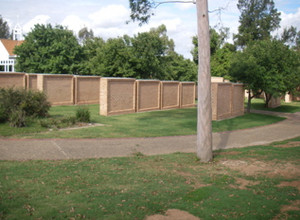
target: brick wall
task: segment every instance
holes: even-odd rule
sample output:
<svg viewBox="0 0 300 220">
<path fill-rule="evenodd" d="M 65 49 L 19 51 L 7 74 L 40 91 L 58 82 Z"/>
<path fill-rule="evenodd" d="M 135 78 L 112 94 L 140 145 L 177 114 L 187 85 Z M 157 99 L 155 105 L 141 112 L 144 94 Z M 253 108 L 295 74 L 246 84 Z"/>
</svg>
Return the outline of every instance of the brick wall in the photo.
<svg viewBox="0 0 300 220">
<path fill-rule="evenodd" d="M 137 90 L 136 97 L 137 95 L 136 106 L 136 111 L 138 112 L 147 111 L 160 110 L 161 108 L 161 82 L 158 80 L 137 80 L 136 83 Z"/>
<path fill-rule="evenodd" d="M 75 87 L 74 85 L 75 92 L 74 103 L 78 105 L 87 104 L 99 104 L 100 96 L 99 90 L 100 88 L 100 78 L 102 77 L 92 76 L 75 76 L 74 79 Z"/>
<path fill-rule="evenodd" d="M 11 73 L 0 73 L 0 88 L 8 88 L 12 87 L 17 88 L 26 88 L 26 74 L 24 73 L 13 73 L 9 72 Z"/>
</svg>

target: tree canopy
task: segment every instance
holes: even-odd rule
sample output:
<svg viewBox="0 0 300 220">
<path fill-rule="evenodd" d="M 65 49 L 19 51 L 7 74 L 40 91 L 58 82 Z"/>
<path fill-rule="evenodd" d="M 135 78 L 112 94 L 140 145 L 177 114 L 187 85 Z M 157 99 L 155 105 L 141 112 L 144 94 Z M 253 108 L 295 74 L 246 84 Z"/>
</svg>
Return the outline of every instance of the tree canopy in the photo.
<svg viewBox="0 0 300 220">
<path fill-rule="evenodd" d="M 1 15 L 0 14 L 0 38 L 8 39 L 10 38 L 10 34 L 9 27 L 6 21 L 5 22 Z"/>
<path fill-rule="evenodd" d="M 174 41 L 167 36 L 167 30 L 164 24 L 159 26 L 160 27 L 150 29 L 150 31 L 136 34 L 132 37 L 125 35 L 122 37 L 108 39 L 107 41 L 97 37 L 86 41 L 83 47 L 86 62 L 82 66 L 86 73 L 95 74 L 103 76 L 120 77 L 132 77 L 140 79 L 154 79 L 177 80 L 183 77 L 182 75 L 187 74 L 187 79 L 195 80 L 195 72 L 195 68 L 191 67 L 195 65 L 190 61 L 177 54 L 174 50 Z M 174 66 L 181 66 L 180 71 L 175 69 Z"/>
<path fill-rule="evenodd" d="M 249 42 L 257 40 L 263 40 L 271 38 L 271 32 L 275 30 L 280 27 L 280 20 L 281 22 L 280 14 L 275 7 L 273 0 L 239 0 L 237 6 L 241 13 L 239 20 L 240 24 L 238 28 L 238 34 L 234 36 L 236 44 L 240 46 L 246 46 Z"/>
<path fill-rule="evenodd" d="M 78 74 L 79 63 L 81 62 L 82 49 L 72 32 L 59 25 L 54 27 L 50 24 L 44 25 L 37 24 L 34 28 L 25 38 L 25 42 L 21 45 L 15 48 L 15 53 L 18 55 L 16 69 L 18 71 L 34 73 L 51 73 L 74 74 Z"/>
<path fill-rule="evenodd" d="M 214 76 L 218 76 L 223 77 L 227 79 L 231 79 L 230 75 L 229 70 L 234 52 L 236 51 L 236 47 L 230 43 L 226 43 L 226 39 L 228 38 L 229 28 L 221 28 L 218 32 L 215 28 L 210 28 L 210 42 L 211 64 L 211 75 Z M 194 36 L 192 40 L 194 47 L 191 52 L 193 57 L 193 61 L 197 64 L 198 64 L 198 37 Z"/>
<path fill-rule="evenodd" d="M 254 96 L 259 93 L 265 92 L 266 96 L 266 107 L 272 97 L 278 97 L 288 91 L 292 91 L 300 85 L 300 59 L 299 55 L 296 51 L 292 50 L 282 42 L 276 39 L 268 40 L 256 41 L 247 46 L 242 52 L 238 52 L 233 58 L 233 62 L 231 66 L 230 72 L 233 78 L 237 81 L 243 82 L 246 86 L 246 88 L 253 92 Z"/>
</svg>

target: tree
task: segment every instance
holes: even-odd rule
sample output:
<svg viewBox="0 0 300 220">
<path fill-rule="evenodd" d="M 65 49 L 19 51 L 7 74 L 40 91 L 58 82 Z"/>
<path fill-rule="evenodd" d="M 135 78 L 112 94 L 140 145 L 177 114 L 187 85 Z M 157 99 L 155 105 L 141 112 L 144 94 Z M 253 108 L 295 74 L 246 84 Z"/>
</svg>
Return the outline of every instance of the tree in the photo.
<svg viewBox="0 0 300 220">
<path fill-rule="evenodd" d="M 231 76 L 229 71 L 231 66 L 233 56 L 235 55 L 235 47 L 231 44 L 228 43 L 223 46 L 223 47 L 218 49 L 211 58 L 211 75 L 214 76 L 223 77 L 226 79 L 231 80 Z"/>
<path fill-rule="evenodd" d="M 221 28 L 218 33 L 215 29 L 210 27 L 209 31 L 210 37 L 210 53 L 212 57 L 216 52 L 219 48 L 220 49 L 225 42 L 225 41 L 228 37 L 229 32 L 229 28 Z M 191 52 L 191 53 L 193 57 L 193 61 L 197 64 L 198 64 L 198 36 L 194 36 L 192 40 L 194 47 Z"/>
<path fill-rule="evenodd" d="M 231 64 L 231 59 L 237 48 L 233 45 L 228 43 L 225 43 L 225 40 L 228 38 L 229 28 L 222 28 L 218 31 L 217 32 L 214 28 L 210 28 L 210 42 L 211 64 L 211 75 L 214 76 L 225 77 L 223 78 L 229 79 L 231 78 L 229 72 L 229 68 Z M 193 60 L 197 65 L 198 63 L 198 37 L 194 35 L 193 39 L 193 43 L 194 47 L 191 52 L 193 56 Z"/>
<path fill-rule="evenodd" d="M 238 34 L 234 36 L 235 41 L 236 45 L 241 46 L 246 46 L 249 42 L 257 40 L 263 40 L 271 38 L 271 32 L 275 30 L 280 27 L 280 14 L 275 7 L 273 0 L 239 0 L 237 6 L 241 13 L 239 20 L 240 24 L 238 28 Z"/>
<path fill-rule="evenodd" d="M 6 21 L 5 22 L 1 15 L 0 14 L 0 38 L 8 39 L 10 38 L 10 34 L 9 27 Z"/>
<path fill-rule="evenodd" d="M 83 44 L 86 40 L 94 38 L 94 34 L 92 29 L 88 30 L 88 29 L 89 28 L 85 27 L 81 29 L 80 29 L 78 33 L 78 37 L 81 44 Z"/>
<path fill-rule="evenodd" d="M 25 42 L 21 45 L 15 48 L 15 53 L 18 55 L 16 68 L 18 72 L 19 71 L 33 73 L 50 73 L 73 74 L 78 74 L 79 63 L 81 62 L 82 56 L 82 49 L 73 33 L 63 27 L 58 25 L 53 28 L 51 24 L 43 25 L 37 24 L 34 28 L 25 38 Z"/>
<path fill-rule="evenodd" d="M 171 74 L 167 75 L 165 79 L 168 80 L 189 81 L 192 81 L 197 82 L 197 65 L 192 61 L 188 59 L 186 59 L 181 55 L 180 55 L 175 52 L 169 54 L 167 64 L 167 72 Z"/>
<path fill-rule="evenodd" d="M 268 107 L 269 102 L 272 97 L 278 97 L 284 94 L 288 91 L 294 91 L 300 84 L 300 71 L 299 67 L 300 63 L 300 59 L 299 54 L 282 43 L 281 41 L 273 39 L 274 40 L 267 40 L 254 42 L 246 47 L 243 52 L 239 52 L 234 58 L 230 72 L 235 80 L 239 81 L 244 83 L 249 91 L 248 107 L 248 111 L 250 110 L 251 100 L 254 97 L 258 94 L 265 92 L 266 96 L 265 106 Z M 252 97 L 249 93 L 252 92 Z"/>
<path fill-rule="evenodd" d="M 98 48 L 96 52 L 96 56 L 92 58 L 92 65 L 94 65 L 93 72 L 98 74 L 102 76 L 113 77 L 135 77 L 136 73 L 133 67 L 132 63 L 134 59 L 131 49 L 128 45 L 129 41 L 128 40 L 129 36 L 123 36 L 125 37 L 113 38 L 109 39 L 103 44 L 101 48 Z"/>
<path fill-rule="evenodd" d="M 168 61 L 168 57 L 171 52 L 174 52 L 174 41 L 168 38 L 167 34 L 167 30 L 165 25 L 161 25 L 157 28 L 152 28 L 149 32 L 139 33 L 133 37 L 131 42 L 134 56 L 136 60 L 136 65 L 134 66 L 135 70 L 138 74 L 137 78 L 163 79 L 167 78 L 167 74 L 166 67 Z"/>
<path fill-rule="evenodd" d="M 199 58 L 198 73 L 198 106 L 197 133 L 197 154 L 201 161 L 206 162 L 210 161 L 212 158 L 212 130 L 211 121 L 212 117 L 211 106 L 211 88 L 210 65 L 210 58 L 209 35 L 208 13 L 208 9 L 207 0 L 197 0 L 196 3 L 197 10 L 198 32 L 198 46 L 199 44 L 198 51 Z M 153 7 L 154 1 L 150 0 L 129 0 L 131 12 L 131 19 L 134 21 L 140 21 L 140 24 L 146 23 L 150 18 L 152 14 L 151 9 Z"/>
<path fill-rule="evenodd" d="M 300 50 L 300 31 L 297 31 L 297 28 L 293 26 L 289 27 L 291 28 L 285 28 L 281 36 L 280 40 L 292 48 L 296 50 Z"/>
</svg>

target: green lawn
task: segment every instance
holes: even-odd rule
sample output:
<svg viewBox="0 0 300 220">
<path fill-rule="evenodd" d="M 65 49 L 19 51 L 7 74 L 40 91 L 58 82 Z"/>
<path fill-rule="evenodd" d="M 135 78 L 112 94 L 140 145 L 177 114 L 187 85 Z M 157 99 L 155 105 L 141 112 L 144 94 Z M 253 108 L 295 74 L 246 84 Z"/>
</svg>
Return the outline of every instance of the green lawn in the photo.
<svg viewBox="0 0 300 220">
<path fill-rule="evenodd" d="M 263 105 L 265 105 L 265 103 L 263 99 L 252 99 L 251 103 L 251 107 L 252 109 L 261 110 L 271 111 L 278 112 L 282 112 L 291 113 L 300 112 L 300 102 L 296 102 L 286 103 L 283 101 L 281 102 L 281 106 L 280 106 L 276 108 L 267 108 Z M 245 102 L 245 107 L 247 104 L 247 99 Z"/>
<path fill-rule="evenodd" d="M 149 137 L 164 136 L 187 135 L 191 135 L 196 134 L 197 114 L 197 109 L 195 108 L 169 110 L 165 111 L 159 111 L 122 115 L 106 117 L 99 115 L 99 105 L 89 105 L 88 107 L 91 113 L 91 122 L 104 124 L 106 126 L 98 127 L 93 127 L 76 130 L 61 131 L 57 130 L 49 132 L 47 128 L 43 128 L 36 122 L 32 122 L 29 127 L 21 128 L 12 128 L 7 124 L 0 124 L 0 136 L 18 138 L 92 138 L 107 137 L 111 138 L 128 137 Z M 246 115 L 231 119 L 213 122 L 213 131 L 215 132 L 242 129 L 270 124 L 283 120 L 283 118 L 256 114 L 246 114 Z M 58 107 L 51 107 L 50 114 L 52 118 L 58 118 L 71 116 L 75 115 L 76 106 L 56 106 Z"/>
<path fill-rule="evenodd" d="M 299 157 L 300 153 L 300 137 L 290 141 L 281 142 L 280 145 L 294 143 L 294 147 L 280 147 L 276 144 L 218 151 L 214 152 L 214 162 L 205 164 L 199 162 L 194 154 L 177 153 L 168 155 L 152 156 L 145 156 L 138 154 L 132 157 L 122 158 L 79 160 L 45 161 L 0 161 L 0 219 L 135 219 L 143 219 L 147 216 L 164 212 L 169 209 L 178 209 L 186 211 L 203 219 L 300 219 L 299 205 L 300 193 L 295 186 L 299 187 L 300 175 L 299 169 L 300 165 Z"/>
</svg>

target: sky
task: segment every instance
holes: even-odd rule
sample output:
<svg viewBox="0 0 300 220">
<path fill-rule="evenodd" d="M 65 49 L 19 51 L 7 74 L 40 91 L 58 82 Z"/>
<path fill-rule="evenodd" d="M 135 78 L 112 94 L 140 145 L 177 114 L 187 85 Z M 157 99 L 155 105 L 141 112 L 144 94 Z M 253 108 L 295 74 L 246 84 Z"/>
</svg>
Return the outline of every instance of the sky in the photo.
<svg viewBox="0 0 300 220">
<path fill-rule="evenodd" d="M 23 28 L 23 34 L 29 33 L 36 23 L 43 24 L 51 23 L 52 25 L 60 24 L 77 33 L 81 28 L 86 27 L 94 31 L 94 35 L 106 39 L 126 35 L 132 36 L 140 32 L 148 31 L 153 27 L 157 27 L 162 24 L 166 24 L 168 36 L 174 40 L 175 44 L 175 50 L 180 54 L 187 58 L 191 58 L 192 42 L 192 37 L 196 35 L 197 31 L 196 8 L 195 4 L 190 3 L 172 4 L 164 4 L 153 10 L 154 14 L 149 23 L 140 27 L 137 23 L 130 22 L 126 24 L 129 19 L 130 10 L 128 0 L 0 0 L 0 14 L 7 22 L 12 29 L 17 23 Z M 230 37 L 229 42 L 232 42 L 232 34 L 237 33 L 240 13 L 237 7 L 238 0 L 208 0 L 210 26 L 218 28 L 222 27 L 226 27 L 230 28 Z M 274 0 L 275 6 L 281 13 L 281 27 L 274 35 L 281 33 L 283 29 L 292 25 L 296 27 L 300 31 L 300 0 Z M 158 3 L 163 0 L 157 0 Z"/>
</svg>

